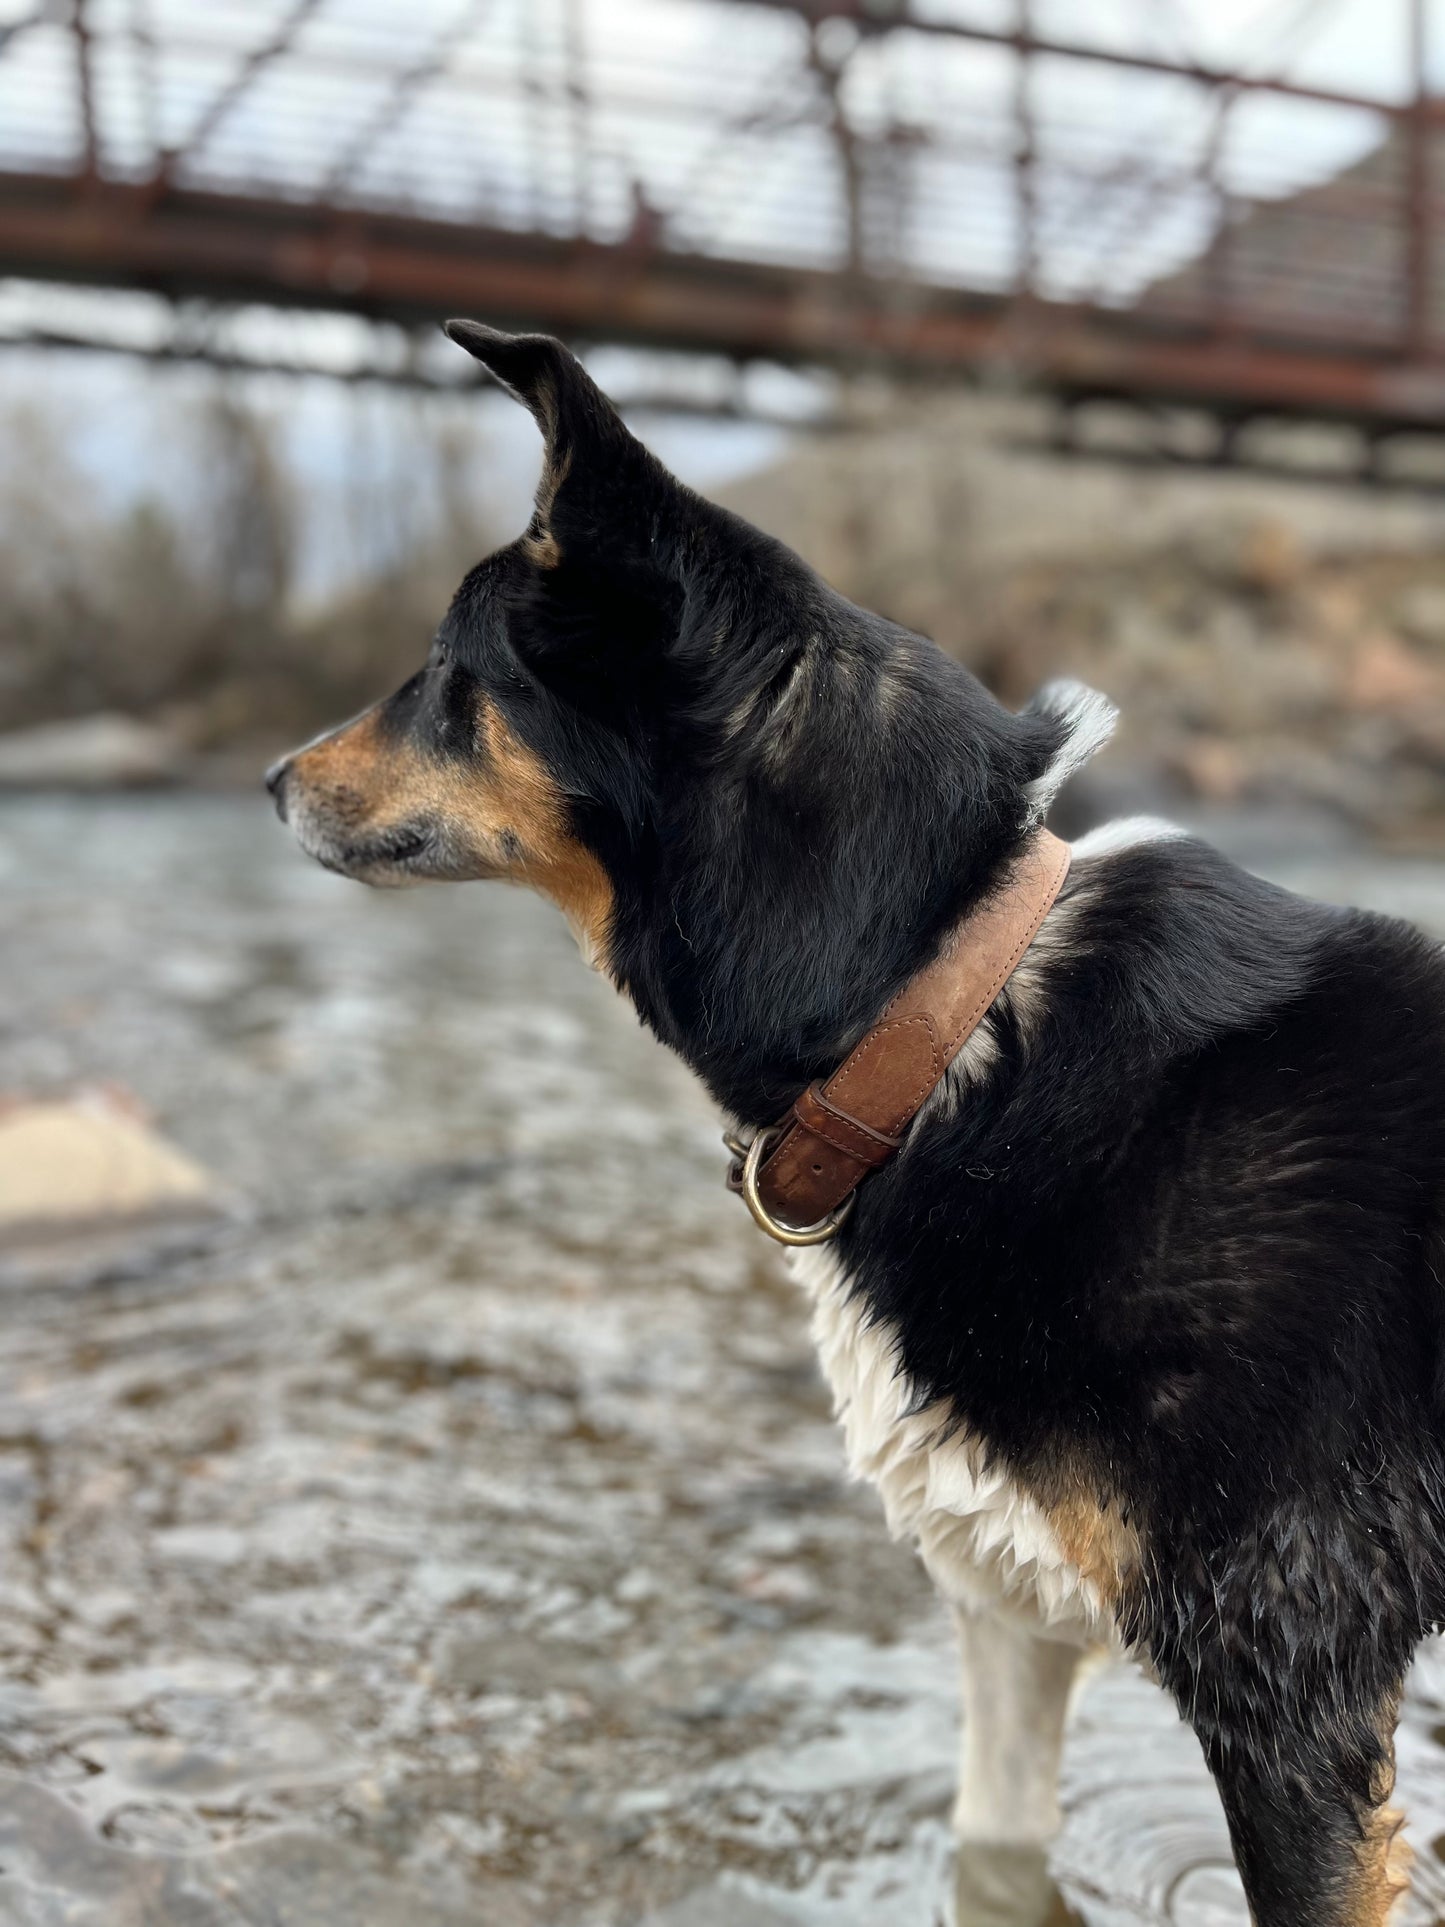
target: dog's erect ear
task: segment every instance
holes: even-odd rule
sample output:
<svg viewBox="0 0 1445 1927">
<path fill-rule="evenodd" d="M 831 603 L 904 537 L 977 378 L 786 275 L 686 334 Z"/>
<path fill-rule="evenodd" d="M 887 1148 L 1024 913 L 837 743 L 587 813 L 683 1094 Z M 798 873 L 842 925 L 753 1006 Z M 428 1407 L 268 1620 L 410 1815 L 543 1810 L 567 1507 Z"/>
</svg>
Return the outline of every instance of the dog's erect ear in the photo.
<svg viewBox="0 0 1445 1927">
<path fill-rule="evenodd" d="M 473 320 L 454 319 L 443 324 L 447 336 L 481 362 L 510 393 L 527 407 L 541 428 L 550 454 L 560 437 L 573 437 L 579 429 L 614 429 L 628 434 L 619 417 L 574 356 L 555 338 L 538 334 L 510 335 Z"/>
<path fill-rule="evenodd" d="M 685 492 L 631 434 L 617 412 L 572 353 L 556 339 L 539 334 L 509 335 L 469 319 L 447 321 L 445 334 L 479 360 L 503 386 L 527 407 L 544 435 L 545 456 L 531 534 L 536 559 L 553 564 L 565 559 L 595 570 L 633 573 L 638 565 L 654 566 L 653 535 L 659 511 L 680 499 Z"/>
</svg>

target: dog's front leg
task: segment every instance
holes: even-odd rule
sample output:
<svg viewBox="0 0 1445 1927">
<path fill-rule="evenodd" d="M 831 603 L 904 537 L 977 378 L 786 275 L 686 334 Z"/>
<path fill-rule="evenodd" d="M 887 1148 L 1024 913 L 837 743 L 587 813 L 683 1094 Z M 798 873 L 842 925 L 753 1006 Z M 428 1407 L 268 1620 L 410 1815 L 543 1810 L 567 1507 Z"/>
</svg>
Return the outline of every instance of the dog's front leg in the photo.
<svg viewBox="0 0 1445 1927">
<path fill-rule="evenodd" d="M 959 1927 L 1032 1927 L 1069 1920 L 1047 1871 L 1047 1846 L 1060 1826 L 1057 1783 L 1069 1695 L 1081 1653 L 1077 1647 L 1036 1635 L 1024 1621 L 956 1608 L 962 1675 L 963 1729 L 959 1782 L 952 1823 L 959 1842 L 956 1877 L 956 1917 Z"/>
<path fill-rule="evenodd" d="M 1394 1782 L 1394 1728 L 1399 1692 L 1369 1696 L 1334 1680 L 1309 1703 L 1295 1706 L 1291 1716 L 1250 1717 L 1251 1709 L 1238 1709 L 1226 1724 L 1209 1720 L 1202 1737 L 1220 1789 L 1255 1927 L 1383 1927 L 1397 1917 L 1397 1904 L 1408 1889 L 1409 1851 L 1400 1835 L 1401 1816 L 1388 1805 Z"/>
<path fill-rule="evenodd" d="M 1025 1622 L 998 1614 L 955 1609 L 961 1656 L 963 1726 L 959 1784 L 952 1822 L 960 1841 L 1042 1846 L 1052 1839 L 1060 1825 L 1057 1783 L 1069 1694 L 1082 1651 L 1076 1646 L 1036 1635 Z"/>
</svg>

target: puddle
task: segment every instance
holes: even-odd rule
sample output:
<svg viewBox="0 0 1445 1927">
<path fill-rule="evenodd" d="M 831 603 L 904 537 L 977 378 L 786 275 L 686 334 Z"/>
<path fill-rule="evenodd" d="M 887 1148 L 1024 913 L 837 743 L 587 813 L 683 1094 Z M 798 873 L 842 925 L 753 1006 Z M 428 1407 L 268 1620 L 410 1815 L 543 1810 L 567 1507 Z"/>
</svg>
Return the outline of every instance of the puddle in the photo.
<svg viewBox="0 0 1445 1927">
<path fill-rule="evenodd" d="M 541 904 L 499 888 L 372 895 L 305 865 L 261 801 L 175 797 L 0 802 L 8 914 L 0 938 L 0 1088 L 46 1095 L 102 1081 L 132 1090 L 167 1139 L 241 1201 L 242 1213 L 179 1240 L 60 1257 L 0 1290 L 0 1923 L 93 1927 L 451 1927 L 855 1927 L 952 1921 L 956 1878 L 974 1923 L 1083 1920 L 1091 1927 L 1245 1927 L 1222 1819 L 1194 1742 L 1156 1690 L 1126 1668 L 1093 1679 L 1073 1720 L 1063 1777 L 1066 1826 L 1049 1871 L 998 1857 L 955 1871 L 947 1830 L 956 1731 L 949 1627 L 915 1561 L 888 1542 L 872 1496 L 848 1485 L 794 1292 L 721 1185 L 716 1122 L 700 1094 L 578 960 L 565 930 Z M 1445 1880 L 1430 1845 L 1445 1829 L 1445 1657 L 1432 1647 L 1411 1680 L 1399 1785 L 1421 1861 L 1413 1926 L 1445 1916 Z M 1445 873 L 1421 865 L 1334 869 L 1313 860 L 1310 884 L 1407 906 L 1445 933 Z"/>
</svg>

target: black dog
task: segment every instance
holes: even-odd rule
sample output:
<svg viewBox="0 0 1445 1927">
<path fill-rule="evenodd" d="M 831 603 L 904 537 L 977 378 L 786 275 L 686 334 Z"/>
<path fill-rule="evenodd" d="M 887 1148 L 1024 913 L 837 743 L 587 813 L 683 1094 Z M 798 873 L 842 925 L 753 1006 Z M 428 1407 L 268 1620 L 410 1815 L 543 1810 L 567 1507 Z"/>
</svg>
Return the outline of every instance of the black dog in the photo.
<svg viewBox="0 0 1445 1927">
<path fill-rule="evenodd" d="M 1445 1613 L 1445 962 L 1408 926 L 1292 898 L 1162 825 L 1126 824 L 1082 841 L 1059 899 L 1001 995 L 914 1119 L 899 1155 L 863 1183 L 839 1236 L 802 1263 L 855 1464 L 873 1477 L 960 1617 L 968 1714 L 957 1822 L 962 1839 L 1040 1843 L 1057 1822 L 1053 1776 L 1078 1651 L 1101 1639 L 1136 1654 L 1171 1692 L 1203 1740 L 1259 1927 L 1380 1923 L 1400 1889 L 1390 1796 L 1397 1701 L 1413 1649 Z M 1049 691 L 1014 716 L 930 644 L 846 603 L 783 547 L 678 485 L 632 437 L 576 361 L 555 341 L 454 323 L 448 331 L 533 411 L 546 439 L 545 474 L 529 530 L 466 577 L 423 668 L 389 700 L 278 766 L 269 781 L 304 847 L 328 866 L 372 883 L 509 876 L 559 902 L 591 956 L 737 1119 L 765 1123 L 841 1062 L 883 1008 L 1011 871 L 1065 776 L 1107 736 L 1113 712 L 1087 690 Z"/>
</svg>

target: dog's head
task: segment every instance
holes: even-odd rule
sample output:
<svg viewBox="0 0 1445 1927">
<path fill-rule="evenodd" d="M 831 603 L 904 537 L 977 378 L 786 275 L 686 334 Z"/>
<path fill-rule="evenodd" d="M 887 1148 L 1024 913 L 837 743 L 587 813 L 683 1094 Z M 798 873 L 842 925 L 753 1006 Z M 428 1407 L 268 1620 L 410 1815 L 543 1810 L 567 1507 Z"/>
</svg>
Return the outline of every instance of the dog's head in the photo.
<svg viewBox="0 0 1445 1927">
<path fill-rule="evenodd" d="M 465 578 L 419 672 L 387 699 L 273 766 L 266 780 L 303 847 L 326 866 L 374 885 L 501 877 L 528 882 L 558 901 L 591 950 L 604 954 L 614 891 L 601 856 L 580 826 L 590 796 L 628 778 L 619 742 L 635 729 L 650 646 L 661 643 L 661 616 L 641 528 L 664 516 L 677 488 L 630 435 L 571 355 L 548 337 L 507 337 L 477 324 L 456 322 L 448 330 L 528 406 L 544 432 L 547 458 L 532 520 L 523 537 L 485 560 Z"/>
<path fill-rule="evenodd" d="M 781 545 L 683 487 L 638 443 L 574 357 L 555 340 L 452 322 L 447 332 L 529 408 L 543 433 L 546 459 L 528 530 L 466 576 L 419 672 L 383 703 L 276 764 L 267 780 L 303 847 L 329 867 L 372 884 L 499 877 L 530 883 L 562 907 L 590 955 L 632 994 L 645 1018 L 698 1065 L 727 1103 L 748 1111 L 828 1064 L 1037 821 L 1061 778 L 1098 742 L 1112 712 L 1047 701 L 1015 717 L 930 644 L 843 601 Z"/>
</svg>

